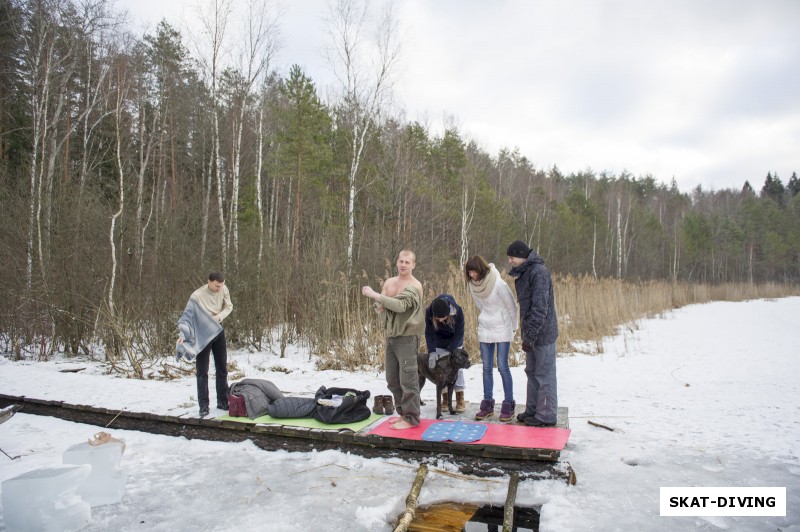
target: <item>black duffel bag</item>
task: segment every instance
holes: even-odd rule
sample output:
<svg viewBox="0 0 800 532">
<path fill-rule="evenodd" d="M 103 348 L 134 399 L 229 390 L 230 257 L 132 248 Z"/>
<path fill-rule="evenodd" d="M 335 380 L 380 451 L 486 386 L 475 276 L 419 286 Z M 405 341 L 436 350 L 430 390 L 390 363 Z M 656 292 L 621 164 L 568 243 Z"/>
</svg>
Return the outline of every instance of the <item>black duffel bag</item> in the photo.
<svg viewBox="0 0 800 532">
<path fill-rule="evenodd" d="M 321 386 L 316 393 L 315 398 L 317 405 L 313 417 L 320 422 L 328 424 L 346 424 L 361 421 L 370 417 L 371 411 L 367 404 L 370 394 L 369 390 L 363 391 L 347 388 L 328 388 Z"/>
</svg>

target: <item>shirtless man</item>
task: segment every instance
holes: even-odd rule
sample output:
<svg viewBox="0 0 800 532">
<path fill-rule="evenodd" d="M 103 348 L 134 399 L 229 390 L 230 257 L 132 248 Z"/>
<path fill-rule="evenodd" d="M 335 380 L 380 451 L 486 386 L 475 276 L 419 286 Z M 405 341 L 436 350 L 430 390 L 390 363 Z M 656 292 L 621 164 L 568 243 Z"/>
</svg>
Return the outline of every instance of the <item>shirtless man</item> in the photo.
<svg viewBox="0 0 800 532">
<path fill-rule="evenodd" d="M 385 281 L 380 294 L 368 286 L 362 287 L 362 294 L 376 301 L 376 310 L 380 315 L 386 334 L 385 367 L 387 386 L 392 393 L 400 417 L 392 421 L 392 428 L 399 430 L 411 428 L 420 424 L 420 396 L 417 366 L 417 353 L 419 349 L 419 337 L 424 333 L 425 327 L 422 284 L 412 275 L 415 265 L 415 254 L 410 250 L 402 250 L 399 254 L 396 264 L 398 275 Z"/>
</svg>

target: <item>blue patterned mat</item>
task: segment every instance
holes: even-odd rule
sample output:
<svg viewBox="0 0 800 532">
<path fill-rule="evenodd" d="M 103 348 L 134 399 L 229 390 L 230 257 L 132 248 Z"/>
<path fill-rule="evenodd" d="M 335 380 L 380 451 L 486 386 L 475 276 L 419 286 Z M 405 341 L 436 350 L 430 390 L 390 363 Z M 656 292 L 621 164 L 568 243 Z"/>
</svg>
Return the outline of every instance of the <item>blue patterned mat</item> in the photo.
<svg viewBox="0 0 800 532">
<path fill-rule="evenodd" d="M 459 422 L 436 422 L 429 426 L 424 432 L 421 437 L 423 440 L 435 442 L 454 441 L 452 442 L 466 443 L 478 441 L 483 437 L 488 428 L 486 424 L 478 423 L 468 423 L 457 421 Z"/>
</svg>

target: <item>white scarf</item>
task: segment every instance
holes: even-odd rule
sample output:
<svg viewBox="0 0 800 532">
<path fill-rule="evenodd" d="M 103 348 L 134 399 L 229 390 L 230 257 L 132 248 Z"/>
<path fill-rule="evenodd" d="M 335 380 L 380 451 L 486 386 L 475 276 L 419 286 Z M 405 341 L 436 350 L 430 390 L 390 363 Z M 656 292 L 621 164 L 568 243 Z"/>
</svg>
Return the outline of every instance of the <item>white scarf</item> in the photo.
<svg viewBox="0 0 800 532">
<path fill-rule="evenodd" d="M 470 289 L 474 295 L 482 299 L 486 299 L 492 292 L 499 274 L 493 264 L 490 264 L 490 269 L 486 276 L 481 280 L 477 282 L 470 280 Z"/>
</svg>

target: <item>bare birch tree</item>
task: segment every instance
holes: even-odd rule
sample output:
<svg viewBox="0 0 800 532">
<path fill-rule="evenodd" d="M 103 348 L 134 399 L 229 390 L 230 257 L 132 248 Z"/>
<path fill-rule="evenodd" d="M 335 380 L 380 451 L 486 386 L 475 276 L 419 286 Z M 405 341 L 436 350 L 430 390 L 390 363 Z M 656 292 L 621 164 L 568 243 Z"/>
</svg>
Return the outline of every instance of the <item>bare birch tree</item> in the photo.
<svg viewBox="0 0 800 532">
<path fill-rule="evenodd" d="M 368 8 L 368 3 L 357 0 L 335 0 L 330 9 L 329 29 L 331 42 L 329 58 L 341 87 L 341 101 L 339 107 L 343 124 L 348 130 L 348 138 L 350 145 L 348 181 L 347 220 L 348 229 L 347 258 L 348 276 L 352 270 L 355 241 L 355 217 L 356 197 L 360 189 L 358 182 L 359 170 L 366 145 L 389 101 L 393 71 L 399 58 L 400 51 L 398 26 L 390 3 L 384 3 L 384 9 L 374 23 L 372 36 L 364 36 L 372 22 Z"/>
<path fill-rule="evenodd" d="M 149 166 L 150 156 L 159 137 L 157 126 L 159 122 L 160 110 L 158 106 L 154 108 L 151 127 L 147 129 L 147 106 L 144 100 L 143 90 L 140 90 L 138 101 L 138 131 L 139 135 L 138 150 L 138 167 L 136 171 L 137 184 L 136 189 L 136 210 L 135 219 L 136 253 L 139 278 L 141 279 L 143 268 L 146 222 L 143 218 L 145 191 L 145 174 Z M 153 183 L 153 189 L 157 188 L 157 183 Z M 148 218 L 152 212 L 151 208 Z"/>
<path fill-rule="evenodd" d="M 228 237 L 225 219 L 225 207 L 226 195 L 225 178 L 223 174 L 224 168 L 220 152 L 218 77 L 222 63 L 224 37 L 232 10 L 231 0 L 206 0 L 198 5 L 197 9 L 199 14 L 200 32 L 199 38 L 203 41 L 194 40 L 194 44 L 199 58 L 199 62 L 204 71 L 211 89 L 211 107 L 213 131 L 212 138 L 212 173 L 217 189 L 217 206 L 220 229 L 222 268 L 226 268 L 227 260 Z M 204 214 L 203 218 L 202 237 L 203 261 L 208 229 L 208 215 Z M 189 31 L 189 35 L 194 36 L 193 32 Z"/>
<path fill-rule="evenodd" d="M 98 44 L 88 39 L 86 43 L 86 65 L 85 82 L 83 98 L 83 124 L 80 132 L 82 154 L 79 173 L 79 197 L 83 196 L 87 182 L 88 175 L 99 163 L 101 154 L 104 150 L 101 143 L 97 141 L 96 129 L 112 112 L 108 110 L 106 103 L 108 92 L 103 90 L 106 77 L 108 73 L 108 65 L 105 61 L 99 65 L 98 72 L 95 72 L 95 63 L 94 58 L 97 53 Z"/>
<path fill-rule="evenodd" d="M 459 264 L 462 265 L 468 260 L 469 248 L 469 237 L 474 216 L 475 206 L 477 195 L 477 191 L 478 173 L 483 170 L 476 165 L 480 164 L 480 159 L 475 152 L 477 146 L 471 145 L 467 152 L 468 163 L 466 169 L 463 173 L 460 216 L 460 260 Z"/>
<path fill-rule="evenodd" d="M 21 32 L 26 51 L 23 58 L 30 93 L 29 108 L 32 116 L 29 215 L 26 282 L 29 289 L 32 282 L 33 261 L 35 253 L 43 282 L 47 282 L 45 263 L 51 223 L 53 180 L 62 150 L 80 123 L 88 118 L 91 112 L 102 104 L 100 99 L 87 97 L 78 116 L 73 120 L 70 114 L 70 84 L 77 71 L 80 58 L 79 50 L 83 46 L 89 46 L 104 18 L 105 1 L 80 5 L 80 11 L 72 4 L 63 0 L 34 2 L 25 27 Z M 107 70 L 101 67 L 98 78 L 85 80 L 88 90 L 100 95 Z M 87 60 L 90 64 L 94 60 L 89 53 Z M 63 164 L 68 165 L 70 161 L 64 160 Z"/>
<path fill-rule="evenodd" d="M 239 99 L 238 120 L 234 125 L 235 137 L 232 172 L 232 181 L 230 207 L 230 234 L 233 244 L 234 263 L 238 269 L 238 204 L 241 169 L 242 138 L 249 95 L 254 85 L 267 74 L 272 59 L 276 49 L 277 28 L 270 3 L 263 0 L 248 0 L 241 33 L 243 40 L 240 51 L 239 68 L 242 78 L 239 88 Z M 259 119 L 263 121 L 263 109 Z M 263 123 L 259 122 L 259 128 Z"/>
<path fill-rule="evenodd" d="M 262 90 L 260 100 L 257 124 L 257 150 L 255 168 L 255 183 L 256 187 L 255 202 L 259 228 L 258 235 L 257 270 L 259 277 L 260 276 L 264 247 L 264 217 L 262 181 L 264 154 L 264 105 L 265 91 Z"/>
<path fill-rule="evenodd" d="M 622 258 L 623 240 L 622 219 L 621 196 L 617 196 L 616 207 L 616 251 L 617 263 L 616 278 L 622 278 Z"/>
<path fill-rule="evenodd" d="M 29 104 L 32 118 L 31 129 L 31 147 L 29 169 L 29 206 L 28 235 L 26 259 L 26 285 L 30 291 L 32 280 L 35 241 L 35 228 L 37 224 L 37 192 L 40 180 L 41 146 L 46 135 L 45 120 L 47 105 L 47 89 L 51 75 L 51 61 L 55 44 L 54 29 L 46 17 L 46 13 L 34 10 L 29 24 L 32 32 L 25 34 L 27 52 L 24 57 L 26 62 L 30 92 Z M 35 24 L 37 17 L 40 22 Z"/>
<path fill-rule="evenodd" d="M 116 223 L 123 213 L 125 205 L 125 177 L 127 170 L 123 160 L 123 139 L 128 137 L 124 132 L 124 113 L 128 92 L 128 74 L 124 65 L 120 64 L 115 76 L 115 97 L 114 115 L 115 137 L 115 163 L 118 175 L 118 194 L 117 211 L 112 214 L 109 231 L 109 240 L 111 256 L 111 273 L 109 283 L 107 302 L 109 314 L 111 318 L 115 317 L 114 293 L 118 262 L 116 244 Z"/>
<path fill-rule="evenodd" d="M 625 193 L 624 181 L 619 181 L 614 192 L 615 206 L 614 210 L 616 214 L 614 224 L 611 228 L 614 232 L 615 236 L 614 256 L 616 265 L 616 277 L 620 279 L 626 274 L 627 267 L 627 263 L 631 246 L 629 225 L 632 206 L 632 199 L 629 194 L 627 198 L 622 198 Z M 627 200 L 623 203 L 623 199 Z"/>
</svg>

